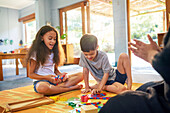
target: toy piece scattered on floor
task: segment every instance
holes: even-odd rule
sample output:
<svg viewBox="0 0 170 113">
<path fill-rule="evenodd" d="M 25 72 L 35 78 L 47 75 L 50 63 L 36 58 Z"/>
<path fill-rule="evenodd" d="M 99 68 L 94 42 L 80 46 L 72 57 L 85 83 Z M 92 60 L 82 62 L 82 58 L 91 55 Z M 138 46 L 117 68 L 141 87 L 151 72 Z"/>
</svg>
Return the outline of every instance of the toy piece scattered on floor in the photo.
<svg viewBox="0 0 170 113">
<path fill-rule="evenodd" d="M 82 95 L 81 98 L 82 103 L 83 102 L 87 102 L 89 98 L 88 95 Z"/>
<path fill-rule="evenodd" d="M 97 105 L 102 103 L 100 101 L 98 102 L 86 103 L 82 105 Z"/>
<path fill-rule="evenodd" d="M 87 102 L 89 98 L 90 99 L 100 99 L 107 100 L 111 98 L 112 97 L 104 97 L 104 95 L 103 93 L 101 97 L 95 97 L 97 96 L 93 97 L 91 94 L 90 98 L 88 95 L 82 95 L 81 98 L 82 103 L 83 102 Z M 100 96 L 99 94 L 98 96 Z"/>
<path fill-rule="evenodd" d="M 94 105 L 95 106 L 100 109 L 102 108 L 102 106 Z"/>
<path fill-rule="evenodd" d="M 57 101 L 61 98 L 58 96 L 52 96 L 54 97 L 50 97 L 48 98 L 55 100 L 53 101 Z"/>
<path fill-rule="evenodd" d="M 67 104 L 73 108 L 77 105 L 76 104 L 72 102 L 70 102 Z"/>
<path fill-rule="evenodd" d="M 76 108 L 76 112 L 81 113 L 81 111 L 77 109 Z"/>
<path fill-rule="evenodd" d="M 96 106 L 92 105 L 84 105 L 82 106 L 81 107 L 81 113 L 98 113 L 98 108 Z"/>
<path fill-rule="evenodd" d="M 63 101 L 67 101 L 67 97 L 62 97 L 58 100 Z"/>
<path fill-rule="evenodd" d="M 112 97 L 91 97 L 88 99 L 100 99 L 107 100 L 111 98 Z"/>
<path fill-rule="evenodd" d="M 91 97 L 99 97 L 106 96 L 106 93 L 102 93 L 98 94 L 92 94 Z"/>
</svg>

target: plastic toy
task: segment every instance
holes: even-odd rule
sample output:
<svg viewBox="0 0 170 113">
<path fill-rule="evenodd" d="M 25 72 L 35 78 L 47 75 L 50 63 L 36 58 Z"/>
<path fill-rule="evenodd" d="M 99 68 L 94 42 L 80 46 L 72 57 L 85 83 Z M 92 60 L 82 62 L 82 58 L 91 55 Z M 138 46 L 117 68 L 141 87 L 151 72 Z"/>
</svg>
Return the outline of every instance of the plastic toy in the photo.
<svg viewBox="0 0 170 113">
<path fill-rule="evenodd" d="M 62 81 L 65 76 L 64 74 L 60 79 L 61 79 Z"/>
<path fill-rule="evenodd" d="M 62 97 L 58 100 L 63 101 L 67 101 L 67 98 L 66 97 Z"/>
<path fill-rule="evenodd" d="M 106 93 L 102 93 L 98 94 L 92 94 L 91 97 L 99 97 L 106 96 Z"/>
<path fill-rule="evenodd" d="M 88 99 L 102 99 L 107 100 L 111 98 L 112 97 L 91 97 Z"/>
<path fill-rule="evenodd" d="M 77 105 L 76 104 L 72 102 L 70 102 L 67 104 L 73 108 Z"/>
<path fill-rule="evenodd" d="M 58 96 L 52 96 L 54 97 L 50 97 L 48 98 L 55 100 L 53 101 L 57 101 L 61 98 Z"/>
<path fill-rule="evenodd" d="M 83 102 L 87 102 L 89 98 L 88 95 L 82 95 L 81 98 L 82 103 Z"/>
<path fill-rule="evenodd" d="M 97 105 L 101 103 L 100 101 L 98 102 L 86 103 L 82 105 Z"/>
<path fill-rule="evenodd" d="M 76 112 L 81 113 L 81 111 L 77 109 L 76 108 Z"/>
<path fill-rule="evenodd" d="M 102 107 L 103 106 L 94 105 L 98 108 L 101 109 Z"/>
<path fill-rule="evenodd" d="M 83 102 L 87 102 L 89 98 L 90 99 L 102 99 L 107 100 L 111 98 L 112 97 L 103 97 L 107 94 L 104 93 L 100 93 L 102 94 L 90 95 L 91 96 L 86 95 L 82 95 L 81 98 L 82 103 Z"/>
</svg>

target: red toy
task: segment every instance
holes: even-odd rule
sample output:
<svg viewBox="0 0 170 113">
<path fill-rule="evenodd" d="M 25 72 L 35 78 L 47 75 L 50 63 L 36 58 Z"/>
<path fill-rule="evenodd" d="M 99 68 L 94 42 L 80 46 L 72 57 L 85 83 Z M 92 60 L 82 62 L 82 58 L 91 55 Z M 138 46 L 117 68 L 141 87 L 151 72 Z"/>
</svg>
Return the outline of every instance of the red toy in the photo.
<svg viewBox="0 0 170 113">
<path fill-rule="evenodd" d="M 102 103 L 100 101 L 98 102 L 86 103 L 82 105 L 97 105 Z"/>
<path fill-rule="evenodd" d="M 81 98 L 82 103 L 83 102 L 87 102 L 89 98 L 88 95 L 82 95 Z"/>
</svg>

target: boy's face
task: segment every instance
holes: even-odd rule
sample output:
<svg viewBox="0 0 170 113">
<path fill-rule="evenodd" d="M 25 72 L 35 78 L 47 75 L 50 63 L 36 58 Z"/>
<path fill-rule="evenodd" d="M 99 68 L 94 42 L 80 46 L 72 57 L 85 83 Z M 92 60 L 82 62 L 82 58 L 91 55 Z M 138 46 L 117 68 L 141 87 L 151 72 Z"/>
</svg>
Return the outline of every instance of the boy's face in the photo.
<svg viewBox="0 0 170 113">
<path fill-rule="evenodd" d="M 85 56 L 88 60 L 93 61 L 97 54 L 97 50 L 90 50 L 90 52 L 83 52 Z"/>
</svg>

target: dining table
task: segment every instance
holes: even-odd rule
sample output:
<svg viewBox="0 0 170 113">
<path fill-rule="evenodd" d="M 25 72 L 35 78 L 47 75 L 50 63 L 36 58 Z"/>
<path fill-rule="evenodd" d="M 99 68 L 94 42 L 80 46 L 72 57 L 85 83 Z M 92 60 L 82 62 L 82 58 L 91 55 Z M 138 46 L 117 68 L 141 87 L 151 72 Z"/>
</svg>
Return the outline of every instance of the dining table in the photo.
<svg viewBox="0 0 170 113">
<path fill-rule="evenodd" d="M 25 59 L 26 57 L 27 52 L 23 53 L 0 53 L 0 81 L 3 81 L 4 80 L 3 73 L 3 69 L 2 60 L 5 59 L 15 59 L 16 63 L 15 62 L 16 66 L 16 75 L 19 75 L 19 68 L 18 67 L 19 61 L 17 60 L 21 59 Z M 28 78 L 29 70 L 29 64 L 27 62 L 26 68 L 27 72 L 27 76 Z"/>
</svg>

